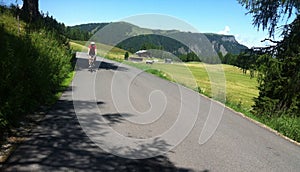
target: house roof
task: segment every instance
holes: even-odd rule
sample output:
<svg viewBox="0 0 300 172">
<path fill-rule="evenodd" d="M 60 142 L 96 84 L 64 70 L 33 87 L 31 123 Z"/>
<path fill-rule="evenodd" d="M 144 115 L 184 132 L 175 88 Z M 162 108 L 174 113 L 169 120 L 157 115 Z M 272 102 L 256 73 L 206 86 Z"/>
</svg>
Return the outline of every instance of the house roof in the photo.
<svg viewBox="0 0 300 172">
<path fill-rule="evenodd" d="M 146 53 L 148 51 L 146 50 L 140 50 L 135 53 L 135 54 Z"/>
</svg>

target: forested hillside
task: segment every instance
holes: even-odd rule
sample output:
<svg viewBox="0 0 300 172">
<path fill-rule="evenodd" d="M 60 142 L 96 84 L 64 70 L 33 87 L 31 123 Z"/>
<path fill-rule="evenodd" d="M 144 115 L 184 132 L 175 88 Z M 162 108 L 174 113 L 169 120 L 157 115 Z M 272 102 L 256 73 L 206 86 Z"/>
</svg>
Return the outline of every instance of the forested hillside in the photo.
<svg viewBox="0 0 300 172">
<path fill-rule="evenodd" d="M 123 41 L 116 45 L 118 47 L 122 49 L 128 50 L 129 52 L 134 53 L 138 51 L 139 50 L 153 49 L 164 50 L 169 52 L 173 52 L 176 55 L 180 55 L 189 51 L 187 46 L 184 45 L 180 42 L 171 38 L 164 36 L 152 34 L 147 34 L 149 35 L 141 35 L 134 37 L 129 38 Z"/>
<path fill-rule="evenodd" d="M 95 33 L 102 28 L 108 24 L 110 23 L 90 23 L 88 24 L 84 24 L 72 26 L 70 28 L 74 29 L 78 29 L 82 31 L 85 31 L 91 34 L 94 34 Z"/>
<path fill-rule="evenodd" d="M 234 36 L 228 35 L 221 35 L 209 33 L 200 33 L 182 32 L 175 30 L 156 30 L 141 28 L 132 24 L 124 22 L 117 22 L 113 23 L 95 23 L 78 25 L 71 28 L 82 29 L 83 31 L 87 31 L 93 34 L 93 39 L 99 40 L 106 44 L 113 45 L 117 45 L 117 47 L 122 48 L 129 51 L 133 53 L 141 49 L 155 48 L 162 49 L 166 51 L 171 52 L 177 55 L 181 55 L 186 54 L 189 52 L 186 48 L 187 47 L 174 38 L 174 34 L 177 37 L 181 37 L 184 39 L 188 39 L 193 44 L 199 43 L 200 38 L 204 36 L 208 39 L 216 52 L 221 52 L 224 56 L 228 53 L 234 54 L 236 55 L 248 48 L 245 46 L 240 44 L 236 41 Z M 107 35 L 102 35 L 97 37 L 97 31 L 102 30 L 105 26 L 109 27 L 109 28 L 113 34 Z M 169 39 L 165 37 L 173 38 L 174 39 Z M 125 40 L 121 42 L 118 40 Z"/>
</svg>

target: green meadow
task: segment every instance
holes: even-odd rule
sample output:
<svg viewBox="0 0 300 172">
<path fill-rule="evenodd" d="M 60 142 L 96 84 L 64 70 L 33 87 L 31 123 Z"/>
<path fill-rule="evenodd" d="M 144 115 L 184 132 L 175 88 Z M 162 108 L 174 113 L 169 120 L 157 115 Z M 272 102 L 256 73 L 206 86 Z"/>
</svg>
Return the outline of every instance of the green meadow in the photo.
<svg viewBox="0 0 300 172">
<path fill-rule="evenodd" d="M 208 97 L 212 97 L 211 88 L 213 84 L 209 78 L 208 70 L 210 72 L 212 68 L 216 68 L 221 69 L 220 73 L 224 73 L 225 82 L 222 82 L 225 86 L 226 101 L 227 103 L 236 105 L 244 111 L 250 111 L 253 104 L 254 103 L 253 98 L 258 96 L 257 81 L 255 77 L 251 79 L 249 74 L 243 74 L 241 70 L 235 66 L 227 65 L 213 65 L 205 64 L 200 62 L 180 63 L 169 64 L 161 63 L 155 63 L 151 65 L 146 65 L 145 63 L 141 63 L 123 62 L 143 70 L 155 69 L 168 76 L 168 79 L 181 84 L 196 91 L 200 88 L 200 92 Z"/>
</svg>

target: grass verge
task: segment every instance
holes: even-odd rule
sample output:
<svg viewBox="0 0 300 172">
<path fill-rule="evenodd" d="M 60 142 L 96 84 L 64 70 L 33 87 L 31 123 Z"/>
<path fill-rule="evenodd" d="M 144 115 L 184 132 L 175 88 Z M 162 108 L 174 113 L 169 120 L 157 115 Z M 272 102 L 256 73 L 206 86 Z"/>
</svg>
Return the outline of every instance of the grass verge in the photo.
<svg viewBox="0 0 300 172">
<path fill-rule="evenodd" d="M 146 69 L 145 72 L 150 73 L 159 77 L 163 79 L 170 80 L 168 81 L 173 81 L 173 78 L 172 80 L 171 76 L 164 72 L 160 70 L 154 69 Z"/>
<path fill-rule="evenodd" d="M 63 80 L 57 93 L 52 96 L 52 97 L 47 100 L 46 105 L 49 106 L 50 106 L 57 102 L 65 90 L 68 88 L 72 81 L 75 75 L 75 71 L 71 71 L 64 80 Z"/>
</svg>

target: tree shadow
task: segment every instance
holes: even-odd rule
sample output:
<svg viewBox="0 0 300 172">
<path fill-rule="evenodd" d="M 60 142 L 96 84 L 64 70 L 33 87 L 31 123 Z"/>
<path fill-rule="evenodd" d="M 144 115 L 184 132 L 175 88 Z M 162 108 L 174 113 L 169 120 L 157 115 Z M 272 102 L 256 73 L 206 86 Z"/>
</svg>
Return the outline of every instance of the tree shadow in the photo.
<svg viewBox="0 0 300 172">
<path fill-rule="evenodd" d="M 32 130 L 31 135 L 28 140 L 23 143 L 17 148 L 3 165 L 3 170 L 6 171 L 194 171 L 191 169 L 177 167 L 164 155 L 146 159 L 130 159 L 122 158 L 106 152 L 97 146 L 94 142 L 90 140 L 81 127 L 74 110 L 74 105 L 72 100 L 67 100 L 67 96 L 63 96 L 49 112 L 36 128 Z M 167 150 L 168 144 L 163 140 L 156 139 L 152 143 L 139 147 L 134 150 L 127 150 L 128 154 L 142 153 L 146 156 L 151 153 L 150 147 L 156 147 L 158 152 Z M 105 114 L 104 117 L 114 124 L 123 122 L 122 114 Z M 76 102 L 81 106 L 87 108 L 91 108 L 89 102 L 81 101 L 83 102 Z M 100 130 L 98 135 L 105 135 L 106 133 Z M 115 148 L 115 152 L 119 149 L 126 149 L 126 147 Z M 97 104 L 105 104 L 105 102 L 98 101 Z"/>
<path fill-rule="evenodd" d="M 107 70 L 122 71 L 126 71 L 129 69 L 127 68 L 119 65 L 121 64 L 116 62 L 105 60 L 101 60 L 99 61 L 95 61 L 94 64 L 95 66 L 91 69 L 96 70 Z M 75 64 L 76 62 L 76 66 L 75 69 L 78 70 L 84 70 L 89 69 L 88 59 L 77 58 Z"/>
<path fill-rule="evenodd" d="M 97 101 L 96 103 L 97 105 L 101 105 L 106 104 L 102 101 Z"/>
<path fill-rule="evenodd" d="M 120 66 L 118 64 L 110 62 L 100 61 L 101 62 L 97 61 L 96 60 L 95 66 L 99 66 L 98 69 L 113 70 L 123 71 L 127 71 L 128 69 L 128 68 Z"/>
<path fill-rule="evenodd" d="M 127 113 L 122 114 L 118 113 L 113 113 L 115 114 L 106 114 L 102 115 L 109 123 L 111 125 L 115 124 L 120 123 L 125 120 L 124 118 L 132 116 L 131 114 L 125 114 Z"/>
</svg>

